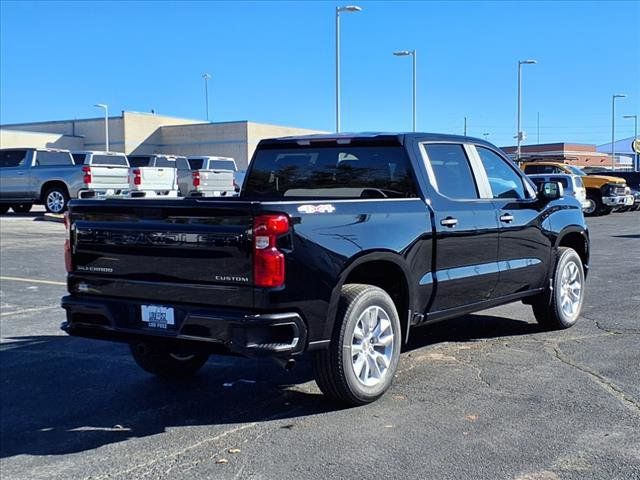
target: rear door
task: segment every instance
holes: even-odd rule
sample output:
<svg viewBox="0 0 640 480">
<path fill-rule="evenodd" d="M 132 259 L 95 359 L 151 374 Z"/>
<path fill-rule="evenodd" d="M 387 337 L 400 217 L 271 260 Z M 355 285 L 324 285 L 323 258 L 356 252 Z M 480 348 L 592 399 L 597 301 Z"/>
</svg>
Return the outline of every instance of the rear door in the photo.
<svg viewBox="0 0 640 480">
<path fill-rule="evenodd" d="M 491 196 L 497 209 L 497 218 L 500 228 L 498 257 L 500 273 L 494 296 L 501 297 L 540 287 L 544 282 L 550 259 L 551 249 L 550 239 L 544 233 L 544 207 L 537 199 L 534 190 L 513 162 L 499 154 L 497 150 L 478 145 L 473 147 L 472 153 L 477 155 L 485 173 L 491 190 Z"/>
<path fill-rule="evenodd" d="M 98 154 L 90 156 L 91 175 L 92 181 L 88 186 L 89 188 L 122 190 L 128 188 L 128 174 L 129 164 L 127 158 L 123 155 L 115 155 Z"/>
<path fill-rule="evenodd" d="M 490 299 L 499 278 L 498 259 L 498 224 L 492 200 L 481 195 L 481 186 L 476 180 L 466 145 L 455 143 L 421 143 L 420 147 L 432 188 L 429 200 L 435 212 L 436 241 L 434 270 L 436 294 L 429 313 L 460 307 Z"/>
</svg>

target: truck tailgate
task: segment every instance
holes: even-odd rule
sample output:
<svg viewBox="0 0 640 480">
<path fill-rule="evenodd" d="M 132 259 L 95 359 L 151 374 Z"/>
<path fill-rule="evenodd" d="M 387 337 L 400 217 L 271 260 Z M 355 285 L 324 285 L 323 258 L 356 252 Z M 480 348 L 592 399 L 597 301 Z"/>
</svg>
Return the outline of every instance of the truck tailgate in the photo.
<svg viewBox="0 0 640 480">
<path fill-rule="evenodd" d="M 176 181 L 177 170 L 175 168 L 167 167 L 137 167 L 130 170 L 140 171 L 141 183 L 138 185 L 134 184 L 132 174 L 129 178 L 130 187 L 139 190 L 153 190 L 158 191 L 173 190 L 177 188 Z"/>
<path fill-rule="evenodd" d="M 184 303 L 223 306 L 253 307 L 251 228 L 253 221 L 250 201 L 208 201 L 193 199 L 175 201 L 143 201 L 128 200 L 82 201 L 71 205 L 70 216 L 72 231 L 73 270 L 69 276 L 69 289 L 73 293 L 126 297 L 162 303 Z"/>
<path fill-rule="evenodd" d="M 127 189 L 129 181 L 128 176 L 129 168 L 124 166 L 111 166 L 91 165 L 91 181 L 87 188 L 105 189 L 103 188 L 116 189 Z"/>
<path fill-rule="evenodd" d="M 207 192 L 211 191 L 216 192 L 234 191 L 234 172 L 229 170 L 197 170 L 200 181 L 200 185 L 198 189 L 200 191 Z"/>
</svg>

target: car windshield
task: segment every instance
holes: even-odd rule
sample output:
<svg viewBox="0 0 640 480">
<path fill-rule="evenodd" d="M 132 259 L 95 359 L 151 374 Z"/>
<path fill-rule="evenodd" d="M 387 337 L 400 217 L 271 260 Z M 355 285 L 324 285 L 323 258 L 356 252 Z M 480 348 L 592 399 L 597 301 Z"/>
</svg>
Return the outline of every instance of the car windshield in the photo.
<svg viewBox="0 0 640 480">
<path fill-rule="evenodd" d="M 580 176 L 585 176 L 586 174 L 583 170 L 577 167 L 570 165 L 568 165 L 568 167 L 572 172 L 573 173 Z"/>
</svg>

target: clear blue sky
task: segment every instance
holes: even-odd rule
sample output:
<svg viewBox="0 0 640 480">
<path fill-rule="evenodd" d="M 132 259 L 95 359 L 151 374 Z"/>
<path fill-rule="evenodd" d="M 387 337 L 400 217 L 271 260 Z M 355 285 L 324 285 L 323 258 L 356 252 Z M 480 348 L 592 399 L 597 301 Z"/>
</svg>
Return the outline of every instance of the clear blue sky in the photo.
<svg viewBox="0 0 640 480">
<path fill-rule="evenodd" d="M 100 116 L 93 103 L 108 103 L 114 115 L 121 110 L 148 111 L 191 118 L 205 118 L 202 72 L 213 74 L 210 84 L 212 121 L 246 120 L 327 130 L 334 129 L 334 12 L 337 2 L 72 2 L 15 2 L 1 1 L 0 123 L 7 123 Z M 418 130 L 462 133 L 464 115 L 468 117 L 468 133 L 477 137 L 488 131 L 490 140 L 499 145 L 512 144 L 516 117 L 516 60 L 535 58 L 540 64 L 524 67 L 523 122 L 531 143 L 536 143 L 536 114 L 540 112 L 541 142 L 570 141 L 601 144 L 610 141 L 612 93 L 626 93 L 628 98 L 617 101 L 617 138 L 633 135 L 633 121 L 620 119 L 623 114 L 640 114 L 640 2 L 374 2 L 350 0 L 363 7 L 363 12 L 342 16 L 343 131 L 404 130 L 411 129 L 411 59 L 394 57 L 391 51 L 416 48 L 418 52 Z"/>
</svg>

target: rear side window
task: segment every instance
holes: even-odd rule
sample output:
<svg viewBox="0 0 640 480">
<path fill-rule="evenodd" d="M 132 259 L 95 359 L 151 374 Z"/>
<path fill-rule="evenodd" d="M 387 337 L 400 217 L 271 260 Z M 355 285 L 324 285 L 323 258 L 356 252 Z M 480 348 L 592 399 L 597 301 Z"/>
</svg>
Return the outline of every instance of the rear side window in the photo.
<svg viewBox="0 0 640 480">
<path fill-rule="evenodd" d="M 525 168 L 525 174 L 552 174 L 563 173 L 563 171 L 557 167 L 552 165 L 526 165 Z"/>
<path fill-rule="evenodd" d="M 75 165 L 80 165 L 84 164 L 86 158 L 86 154 L 82 154 L 76 153 L 74 154 L 72 154 L 73 160 Z"/>
<path fill-rule="evenodd" d="M 522 179 L 510 165 L 501 157 L 487 148 L 480 147 L 476 147 L 480 158 L 486 172 L 494 198 L 505 198 L 522 199 L 526 198 L 525 189 Z"/>
<path fill-rule="evenodd" d="M 0 152 L 0 168 L 19 167 L 24 167 L 27 156 L 27 150 L 4 150 Z"/>
<path fill-rule="evenodd" d="M 68 153 L 62 152 L 58 152 L 38 151 L 36 154 L 36 166 L 49 166 L 72 165 L 73 163 L 72 156 Z"/>
<path fill-rule="evenodd" d="M 257 151 L 244 187 L 244 196 L 264 198 L 299 197 L 344 198 L 405 198 L 417 196 L 415 184 L 409 160 L 403 148 L 399 146 L 338 146 L 317 147 L 313 146 L 287 149 L 261 149 Z"/>
<path fill-rule="evenodd" d="M 145 167 L 149 166 L 151 162 L 151 158 L 149 157 L 130 157 L 129 160 L 130 166 L 135 167 Z"/>
<path fill-rule="evenodd" d="M 128 167 L 129 164 L 125 156 L 113 155 L 93 155 L 91 162 L 92 165 L 118 166 Z"/>
<path fill-rule="evenodd" d="M 209 160 L 209 169 L 216 170 L 227 170 L 236 171 L 236 166 L 234 161 L 228 160 Z"/>
<path fill-rule="evenodd" d="M 479 198 L 478 191 L 469 161 L 461 144 L 426 144 L 424 147 L 426 152 L 437 183 L 435 186 L 441 194 L 453 199 L 475 199 Z"/>
<path fill-rule="evenodd" d="M 190 166 L 191 170 L 198 170 L 202 169 L 204 159 L 198 158 L 196 159 L 188 159 L 188 162 Z"/>
</svg>

